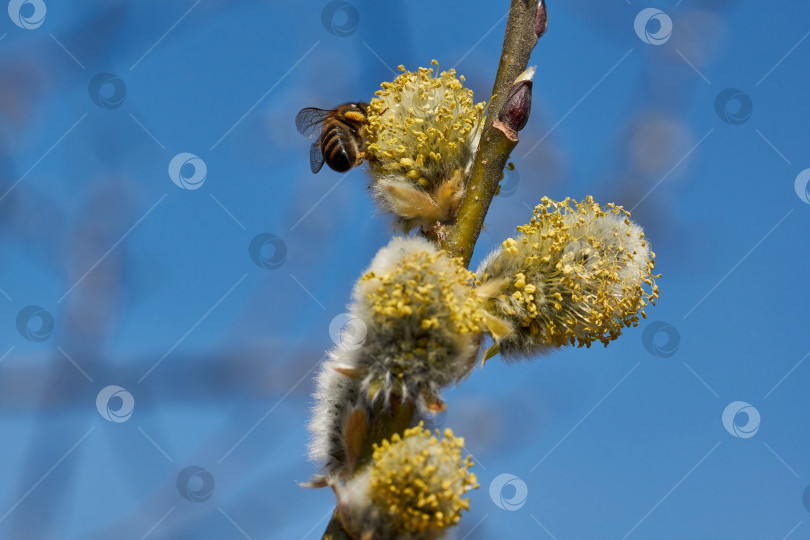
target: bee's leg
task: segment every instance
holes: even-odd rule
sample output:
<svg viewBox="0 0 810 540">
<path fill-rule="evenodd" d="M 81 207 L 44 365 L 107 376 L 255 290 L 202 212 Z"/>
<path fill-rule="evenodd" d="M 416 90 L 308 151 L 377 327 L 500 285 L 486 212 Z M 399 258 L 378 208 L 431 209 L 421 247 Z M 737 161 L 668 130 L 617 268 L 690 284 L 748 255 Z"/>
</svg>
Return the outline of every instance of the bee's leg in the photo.
<svg viewBox="0 0 810 540">
<path fill-rule="evenodd" d="M 342 115 L 342 120 L 352 123 L 356 125 L 363 125 L 366 121 L 366 117 L 363 113 L 355 111 L 348 111 Z"/>
</svg>

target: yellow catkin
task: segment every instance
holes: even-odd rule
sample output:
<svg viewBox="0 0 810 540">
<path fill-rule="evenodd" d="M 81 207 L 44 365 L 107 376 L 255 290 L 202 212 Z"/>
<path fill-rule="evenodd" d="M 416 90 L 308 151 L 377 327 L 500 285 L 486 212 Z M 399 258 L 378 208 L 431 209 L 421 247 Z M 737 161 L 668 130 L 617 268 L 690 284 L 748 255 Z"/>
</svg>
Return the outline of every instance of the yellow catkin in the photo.
<svg viewBox="0 0 810 540">
<path fill-rule="evenodd" d="M 463 497 L 466 492 L 479 487 L 475 475 L 468 470 L 473 465 L 470 456 L 462 457 L 463 439 L 454 437 L 451 430 L 446 429 L 443 437 L 439 438 L 438 433 L 432 434 L 420 424 L 416 427 L 406 430 L 401 437 L 397 434 L 375 446 L 373 451 L 369 490 L 371 499 L 391 520 L 392 529 L 400 533 L 417 532 L 446 529 L 457 524 L 463 510 L 469 510 L 469 499 Z"/>
<path fill-rule="evenodd" d="M 653 273 L 654 257 L 641 230 L 629 221 L 629 213 L 612 204 L 602 207 L 589 196 L 583 201 L 568 199 L 557 203 L 546 198 L 536 207 L 531 222 L 518 228 L 521 236 L 503 241 L 501 252 L 489 260 L 481 271 L 482 283 L 492 279 L 504 279 L 507 283 L 500 295 L 489 302 L 488 309 L 516 326 L 511 343 L 508 338 L 501 346 L 501 351 L 515 345 L 524 354 L 531 354 L 545 347 L 571 344 L 589 346 L 596 340 L 606 345 L 620 335 L 623 327 L 637 325 L 640 317 L 646 317 L 644 307 L 658 298 L 659 291 Z"/>
<path fill-rule="evenodd" d="M 449 179 L 454 171 L 465 168 L 472 152 L 470 144 L 478 132 L 483 117 L 484 103 L 474 104 L 472 91 L 465 88 L 453 69 L 434 75 L 434 68 L 420 68 L 415 72 L 407 71 L 400 65 L 401 74 L 392 82 L 384 82 L 369 106 L 368 115 L 366 157 L 373 175 L 395 174 L 412 180 L 415 185 L 432 188 Z"/>
<path fill-rule="evenodd" d="M 482 303 L 471 287 L 476 275 L 465 269 L 460 260 L 451 258 L 444 252 L 412 251 L 401 258 L 396 266 L 381 273 L 371 271 L 361 277 L 361 282 L 373 282 L 374 286 L 367 294 L 367 300 L 377 324 L 389 327 L 409 324 L 402 318 L 414 316 L 420 317 L 420 327 L 425 330 L 438 327 L 440 322 L 436 314 L 440 314 L 442 318 L 441 324 L 446 325 L 449 331 L 464 334 L 481 332 L 481 316 L 478 311 Z"/>
</svg>

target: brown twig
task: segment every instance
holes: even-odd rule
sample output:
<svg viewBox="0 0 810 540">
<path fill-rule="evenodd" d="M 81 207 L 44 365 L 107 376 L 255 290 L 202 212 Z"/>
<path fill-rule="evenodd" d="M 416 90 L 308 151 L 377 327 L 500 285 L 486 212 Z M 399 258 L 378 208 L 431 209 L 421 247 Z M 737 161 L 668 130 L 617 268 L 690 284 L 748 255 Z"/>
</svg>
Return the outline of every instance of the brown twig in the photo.
<svg viewBox="0 0 810 540">
<path fill-rule="evenodd" d="M 538 39 L 545 31 L 547 18 L 544 0 L 511 0 L 503 48 L 494 86 L 492 98 L 470 176 L 467 194 L 460 207 L 456 222 L 446 229 L 446 236 L 429 235 L 433 241 L 452 254 L 463 258 L 465 266 L 469 264 L 475 244 L 482 228 L 486 214 L 496 191 L 508 158 L 518 141 L 517 134 L 510 126 L 497 120 L 499 113 L 505 104 L 511 87 L 520 74 L 526 69 L 530 55 Z M 365 463 L 370 457 L 372 446 L 395 433 L 404 431 L 412 422 L 414 407 L 412 403 L 406 403 L 385 414 L 382 410 L 375 410 L 369 432 L 359 463 Z M 336 509 L 321 540 L 355 540 L 343 529 L 338 511 Z"/>
</svg>

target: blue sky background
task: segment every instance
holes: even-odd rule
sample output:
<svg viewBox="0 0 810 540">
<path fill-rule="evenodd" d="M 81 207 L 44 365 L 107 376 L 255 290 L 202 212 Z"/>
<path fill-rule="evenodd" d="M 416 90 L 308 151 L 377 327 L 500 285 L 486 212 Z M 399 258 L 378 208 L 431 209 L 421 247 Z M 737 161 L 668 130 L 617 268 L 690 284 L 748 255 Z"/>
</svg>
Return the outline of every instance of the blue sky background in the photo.
<svg viewBox="0 0 810 540">
<path fill-rule="evenodd" d="M 313 370 L 330 346 L 329 322 L 344 311 L 353 283 L 392 232 L 389 219 L 374 212 L 364 171 L 309 173 L 308 142 L 294 130 L 298 109 L 369 98 L 398 65 L 456 67 L 480 100 L 488 99 L 501 47 L 508 2 L 351 1 L 322 21 L 327 3 L 230 0 L 46 2 L 46 16 L 37 28 L 23 29 L 0 11 L 0 476 L 0 538 L 52 539 L 319 538 L 334 501 L 329 490 L 309 491 L 296 486 L 316 470 L 304 457 Z M 773 8 L 755 1 L 549 1 L 550 28 L 531 58 L 537 66 L 532 117 L 513 156 L 517 169 L 493 204 L 472 265 L 529 218 L 540 197 L 585 197 L 623 204 L 646 230 L 657 254 L 661 299 L 646 322 L 606 348 L 565 349 L 532 362 L 509 366 L 495 360 L 446 395 L 450 412 L 438 422 L 465 437 L 481 485 L 453 538 L 806 538 L 810 533 L 810 486 L 807 313 L 810 206 L 801 171 L 810 168 L 807 99 L 810 5 L 795 0 Z M 183 151 L 200 157 L 208 171 L 199 189 L 183 190 L 168 177 L 169 161 Z M 647 7 L 660 8 L 672 22 L 672 35 L 660 45 L 646 43 L 634 30 L 634 18 Z M 107 421 L 96 407 L 98 393 L 110 385 L 132 396 L 135 408 L 124 422 Z M 248 246 L 258 234 L 274 234 L 287 249 L 273 270 L 254 264 Z M 722 423 L 723 411 L 736 400 L 749 404 L 761 417 L 753 437 L 733 436 L 750 418 L 730 408 L 730 432 Z M 492 498 L 489 485 L 504 473 L 518 477 Z M 115 77 L 95 93 L 90 82 L 101 72 Z M 36 21 L 36 5 L 22 5 L 23 17 Z M 740 90 L 732 100 L 716 102 L 727 87 Z M 658 21 L 645 26 L 654 38 L 661 33 Z"/>
</svg>

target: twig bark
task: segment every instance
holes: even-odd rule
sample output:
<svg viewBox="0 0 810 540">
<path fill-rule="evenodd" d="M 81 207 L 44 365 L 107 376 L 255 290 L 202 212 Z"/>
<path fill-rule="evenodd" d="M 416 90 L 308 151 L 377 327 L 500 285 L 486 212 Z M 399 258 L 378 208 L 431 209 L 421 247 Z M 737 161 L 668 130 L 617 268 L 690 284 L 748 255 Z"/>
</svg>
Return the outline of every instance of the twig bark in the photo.
<svg viewBox="0 0 810 540">
<path fill-rule="evenodd" d="M 518 140 L 516 132 L 497 120 L 512 85 L 519 75 L 526 69 L 531 52 L 546 26 L 546 13 L 544 1 L 530 0 L 511 0 L 503 48 L 493 90 L 493 96 L 490 104 L 468 184 L 467 194 L 460 207 L 456 222 L 446 229 L 447 234 L 440 238 L 434 235 L 430 238 L 453 255 L 462 257 L 466 266 L 469 264 L 475 244 L 482 228 L 486 214 L 496 191 L 507 161 Z M 359 460 L 361 464 L 369 460 L 373 444 L 380 442 L 394 433 L 403 431 L 411 424 L 415 408 L 412 403 L 405 403 L 386 414 L 381 411 L 374 411 L 368 437 Z M 338 511 L 336 509 L 321 540 L 355 540 L 343 529 Z"/>
</svg>

